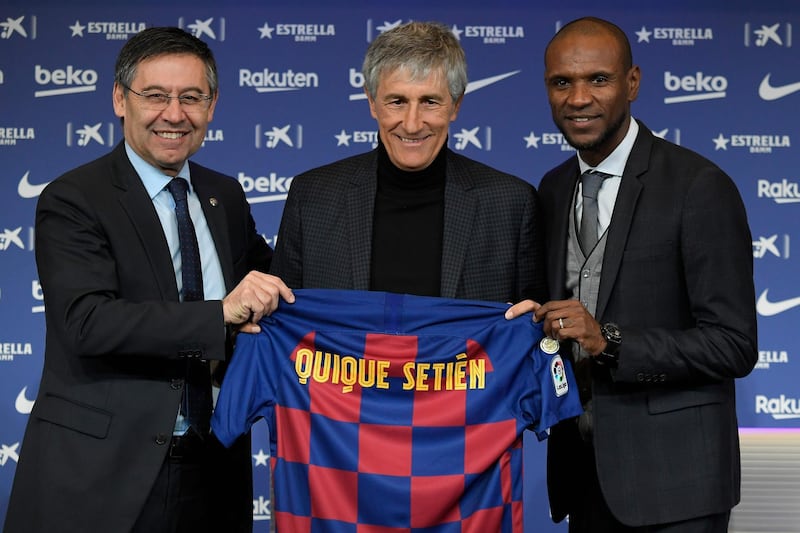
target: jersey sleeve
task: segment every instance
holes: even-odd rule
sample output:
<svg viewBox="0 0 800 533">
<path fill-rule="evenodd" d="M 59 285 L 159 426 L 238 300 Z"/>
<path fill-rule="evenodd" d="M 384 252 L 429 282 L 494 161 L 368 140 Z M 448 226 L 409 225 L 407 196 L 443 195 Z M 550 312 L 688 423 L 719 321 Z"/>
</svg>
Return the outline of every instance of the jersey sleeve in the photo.
<svg viewBox="0 0 800 533">
<path fill-rule="evenodd" d="M 232 445 L 237 438 L 246 433 L 258 419 L 270 417 L 274 403 L 274 388 L 280 369 L 276 364 L 270 364 L 270 349 L 264 331 L 270 325 L 261 322 L 262 332 L 257 334 L 238 334 L 233 356 L 224 377 L 211 421 L 212 430 L 221 443 L 227 447 Z"/>
<path fill-rule="evenodd" d="M 579 416 L 583 411 L 571 366 L 569 361 L 561 357 L 559 351 L 559 342 L 552 339 L 542 338 L 530 354 L 533 363 L 534 375 L 539 381 L 538 386 L 540 393 L 539 412 L 535 414 L 536 422 L 530 427 L 536 434 L 539 441 L 547 438 L 549 428 L 562 420 Z"/>
</svg>

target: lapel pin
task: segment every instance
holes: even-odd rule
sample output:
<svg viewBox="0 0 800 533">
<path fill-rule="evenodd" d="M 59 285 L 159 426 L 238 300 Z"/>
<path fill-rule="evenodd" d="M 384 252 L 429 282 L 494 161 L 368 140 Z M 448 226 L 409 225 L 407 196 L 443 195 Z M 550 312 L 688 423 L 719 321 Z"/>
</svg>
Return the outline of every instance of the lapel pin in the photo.
<svg viewBox="0 0 800 533">
<path fill-rule="evenodd" d="M 209 200 L 209 202 L 212 207 L 216 207 L 218 205 L 218 201 L 215 197 L 211 197 Z"/>
</svg>

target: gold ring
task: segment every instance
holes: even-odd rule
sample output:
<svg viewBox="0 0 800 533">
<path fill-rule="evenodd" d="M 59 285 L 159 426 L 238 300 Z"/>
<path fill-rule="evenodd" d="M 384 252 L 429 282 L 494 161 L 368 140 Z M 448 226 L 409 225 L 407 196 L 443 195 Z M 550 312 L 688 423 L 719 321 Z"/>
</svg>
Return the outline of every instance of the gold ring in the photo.
<svg viewBox="0 0 800 533">
<path fill-rule="evenodd" d="M 563 318 L 559 318 L 559 323 L 560 329 L 564 329 L 565 326 L 564 325 Z"/>
</svg>

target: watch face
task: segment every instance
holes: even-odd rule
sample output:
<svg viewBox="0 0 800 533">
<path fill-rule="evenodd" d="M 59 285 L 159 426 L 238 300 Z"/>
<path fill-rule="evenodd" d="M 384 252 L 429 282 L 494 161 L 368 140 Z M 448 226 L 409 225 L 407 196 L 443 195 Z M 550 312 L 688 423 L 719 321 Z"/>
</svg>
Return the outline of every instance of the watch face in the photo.
<svg viewBox="0 0 800 533">
<path fill-rule="evenodd" d="M 605 352 L 610 354 L 615 355 L 621 344 L 621 333 L 619 327 L 615 324 L 611 323 L 607 323 L 602 326 L 601 331 L 607 342 L 607 346 Z"/>
</svg>

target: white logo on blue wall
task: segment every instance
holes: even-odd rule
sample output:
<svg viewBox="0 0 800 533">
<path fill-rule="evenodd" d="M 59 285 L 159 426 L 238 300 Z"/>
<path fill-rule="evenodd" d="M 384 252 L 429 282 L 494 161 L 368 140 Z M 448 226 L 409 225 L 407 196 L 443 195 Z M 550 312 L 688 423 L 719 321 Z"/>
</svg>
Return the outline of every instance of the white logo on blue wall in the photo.
<svg viewBox="0 0 800 533">
<path fill-rule="evenodd" d="M 25 38 L 36 39 L 37 33 L 37 16 L 31 16 L 27 22 L 25 15 L 16 18 L 7 17 L 5 21 L 0 23 L 0 38 L 5 40 L 10 39 L 16 35 Z"/>
<path fill-rule="evenodd" d="M 253 500 L 253 521 L 262 521 L 271 520 L 271 513 L 269 505 L 271 500 L 264 498 L 261 494 L 258 498 Z"/>
<path fill-rule="evenodd" d="M 575 151 L 575 149 L 571 146 L 561 132 L 542 132 L 541 135 L 536 135 L 534 131 L 530 131 L 528 135 L 522 138 L 526 143 L 525 149 L 531 148 L 540 149 L 539 143 L 543 146 L 557 146 L 562 151 Z"/>
<path fill-rule="evenodd" d="M 681 76 L 673 74 L 669 71 L 665 71 L 664 76 L 664 85 L 666 90 L 673 93 L 679 91 L 686 94 L 676 96 L 672 96 L 664 98 L 664 104 L 670 104 L 724 98 L 726 97 L 726 90 L 728 86 L 728 81 L 724 76 L 718 75 L 715 76 L 707 75 L 700 71 L 693 75 L 689 75 Z"/>
<path fill-rule="evenodd" d="M 800 90 L 800 81 L 786 84 L 776 85 L 772 85 L 770 81 L 771 74 L 769 73 L 762 79 L 758 90 L 760 98 L 767 101 L 773 101 L 790 95 Z"/>
<path fill-rule="evenodd" d="M 764 395 L 755 395 L 755 413 L 771 415 L 773 419 L 777 420 L 800 419 L 800 399 L 791 397 L 781 394 L 780 396 L 771 398 Z"/>
<path fill-rule="evenodd" d="M 768 296 L 768 289 L 765 289 L 759 296 L 756 303 L 756 309 L 759 314 L 767 317 L 776 315 L 790 310 L 796 307 L 800 306 L 800 296 L 777 300 L 770 300 Z"/>
<path fill-rule="evenodd" d="M 477 149 L 487 151 L 491 151 L 492 145 L 492 131 L 490 126 L 484 127 L 482 135 L 478 136 L 481 131 L 481 126 L 469 129 L 461 128 L 460 132 L 456 132 L 454 135 L 456 142 L 454 146 L 455 150 L 462 151 L 471 146 Z"/>
<path fill-rule="evenodd" d="M 780 148 L 791 148 L 791 137 L 787 135 L 770 135 L 748 134 L 732 134 L 727 137 L 720 133 L 716 138 L 712 139 L 715 145 L 715 151 L 722 150 L 727 151 L 729 142 L 731 148 L 746 148 L 749 153 L 757 153 L 768 154 L 773 152 L 773 149 Z"/>
<path fill-rule="evenodd" d="M 33 280 L 32 283 L 31 293 L 33 300 L 38 304 L 32 306 L 31 311 L 34 314 L 39 313 L 43 313 L 46 307 L 43 305 L 44 299 L 43 292 L 40 284 L 38 280 Z"/>
<path fill-rule="evenodd" d="M 23 414 L 30 414 L 34 405 L 35 400 L 29 400 L 26 395 L 27 393 L 27 386 L 25 386 L 19 393 L 16 398 L 15 403 L 15 408 L 18 413 Z"/>
<path fill-rule="evenodd" d="M 6 466 L 9 459 L 16 463 L 17 463 L 19 459 L 18 450 L 20 443 L 18 442 L 12 445 L 8 445 L 4 444 L 0 445 L 0 466 Z"/>
<path fill-rule="evenodd" d="M 225 41 L 226 25 L 226 18 L 220 17 L 217 21 L 212 17 L 205 19 L 194 19 L 194 22 L 186 24 L 184 18 L 180 16 L 178 26 L 188 31 L 196 37 L 201 39 L 205 37 L 219 41 Z"/>
<path fill-rule="evenodd" d="M 266 467 L 268 466 L 268 462 L 270 455 L 264 452 L 263 449 L 259 449 L 259 453 L 251 456 L 254 460 L 254 467 L 262 466 Z"/>
<path fill-rule="evenodd" d="M 30 356 L 33 354 L 32 349 L 32 344 L 28 342 L 0 342 L 0 361 L 4 361 L 9 362 L 14 361 L 15 357 L 24 356 Z"/>
<path fill-rule="evenodd" d="M 76 20 L 74 24 L 67 27 L 71 30 L 71 37 L 76 37 L 85 38 L 84 32 L 90 35 L 102 35 L 105 40 L 126 40 L 131 36 L 145 29 L 147 24 L 143 22 L 118 22 L 90 21 L 85 24 L 81 24 L 80 20 Z"/>
<path fill-rule="evenodd" d="M 34 66 L 34 74 L 35 82 L 41 86 L 54 86 L 55 88 L 40 90 L 35 91 L 34 96 L 38 98 L 42 97 L 55 96 L 96 91 L 96 84 L 99 78 L 98 73 L 94 70 L 77 68 L 72 65 L 68 65 L 63 69 L 48 69 L 38 64 Z"/>
<path fill-rule="evenodd" d="M 0 127 L 0 146 L 16 146 L 19 141 L 35 140 L 35 129 L 32 127 Z"/>
<path fill-rule="evenodd" d="M 468 25 L 461 29 L 456 25 L 452 25 L 451 32 L 460 40 L 464 38 L 480 39 L 485 44 L 505 44 L 508 39 L 523 39 L 525 36 L 525 31 L 523 26 L 501 25 Z"/>
<path fill-rule="evenodd" d="M 203 141 L 203 147 L 206 142 L 220 142 L 224 141 L 224 130 L 220 129 L 213 129 L 209 128 L 206 132 Z"/>
<path fill-rule="evenodd" d="M 669 41 L 672 46 L 694 46 L 697 41 L 710 41 L 714 39 L 712 28 L 656 27 L 649 31 L 644 24 L 641 29 L 635 32 L 637 36 L 637 43 L 651 43 L 651 36 L 654 40 L 663 41 Z"/>
<path fill-rule="evenodd" d="M 252 177 L 240 171 L 236 177 L 247 196 L 247 201 L 252 204 L 285 200 L 294 176 L 280 176 L 275 172 L 271 172 L 266 176 L 260 176 Z M 251 193 L 256 193 L 256 196 L 248 195 Z"/>
<path fill-rule="evenodd" d="M 291 148 L 302 149 L 303 143 L 303 127 L 299 124 L 294 126 L 293 131 L 291 124 L 283 126 L 273 126 L 266 128 L 260 124 L 256 124 L 255 129 L 255 148 L 261 148 L 263 146 L 268 149 L 275 149 L 281 146 L 285 146 Z"/>
<path fill-rule="evenodd" d="M 367 42 L 371 42 L 377 35 L 385 32 L 399 26 L 404 22 L 401 18 L 394 21 L 384 21 L 376 26 L 373 19 L 367 19 L 366 38 Z"/>
<path fill-rule="evenodd" d="M 760 259 L 768 255 L 779 258 L 788 259 L 790 255 L 790 238 L 788 234 L 781 235 L 775 234 L 768 237 L 761 236 L 756 240 L 752 241 L 753 249 L 753 255 L 755 259 Z M 782 237 L 779 242 L 778 239 L 779 237 Z"/>
<path fill-rule="evenodd" d="M 335 24 L 318 24 L 296 23 L 278 23 L 274 26 L 270 26 L 266 21 L 261 27 L 257 28 L 260 34 L 260 39 L 273 39 L 273 32 L 276 37 L 283 37 L 290 38 L 296 42 L 317 42 L 319 38 L 326 37 L 334 37 L 336 34 Z"/>
<path fill-rule="evenodd" d="M 336 147 L 343 146 L 350 147 L 352 139 L 352 144 L 369 144 L 373 148 L 377 147 L 378 141 L 378 132 L 374 130 L 355 130 L 349 133 L 343 128 L 339 133 L 333 136 L 337 142 Z"/>
<path fill-rule="evenodd" d="M 792 47 L 792 24 L 788 22 L 783 23 L 779 22 L 772 24 L 753 24 L 746 22 L 744 26 L 744 44 L 747 48 L 752 44 L 757 47 L 761 48 L 769 46 L 788 47 Z"/>
<path fill-rule="evenodd" d="M 776 182 L 765 179 L 759 179 L 757 182 L 757 197 L 771 199 L 777 204 L 800 203 L 800 187 L 797 182 L 793 182 L 786 179 Z"/>
<path fill-rule="evenodd" d="M 268 68 L 258 71 L 243 68 L 239 70 L 239 87 L 253 87 L 258 93 L 286 92 L 319 87 L 319 75 L 314 72 L 296 72 L 291 69 L 282 72 L 272 71 Z"/>
<path fill-rule="evenodd" d="M 465 90 L 465 95 L 487 87 L 519 73 L 520 69 L 501 74 L 469 82 Z M 349 73 L 349 79 L 351 87 L 361 89 L 363 89 L 357 93 L 349 95 L 349 101 L 364 100 L 368 98 L 363 90 L 365 80 L 363 74 L 358 70 L 354 68 L 350 68 Z"/>
<path fill-rule="evenodd" d="M 0 233 L 0 251 L 6 251 L 13 245 L 20 249 L 25 249 L 25 246 L 20 235 L 22 227 L 18 227 L 14 230 L 4 229 L 3 233 Z"/>
<path fill-rule="evenodd" d="M 98 144 L 102 146 L 111 146 L 114 142 L 114 123 L 105 123 L 100 122 L 93 124 L 85 124 L 77 129 L 71 121 L 66 124 L 66 144 L 69 148 L 76 144 L 79 147 L 85 147 L 91 144 Z"/>
<path fill-rule="evenodd" d="M 789 356 L 787 350 L 759 350 L 758 355 L 758 361 L 755 366 L 754 369 L 766 370 L 770 368 L 770 365 L 775 364 L 781 365 L 789 363 Z"/>
<path fill-rule="evenodd" d="M 50 182 L 46 182 L 37 184 L 31 184 L 29 180 L 30 171 L 26 171 L 25 173 L 19 181 L 17 190 L 20 197 L 25 199 L 29 199 L 38 197 L 44 189 Z"/>
</svg>

